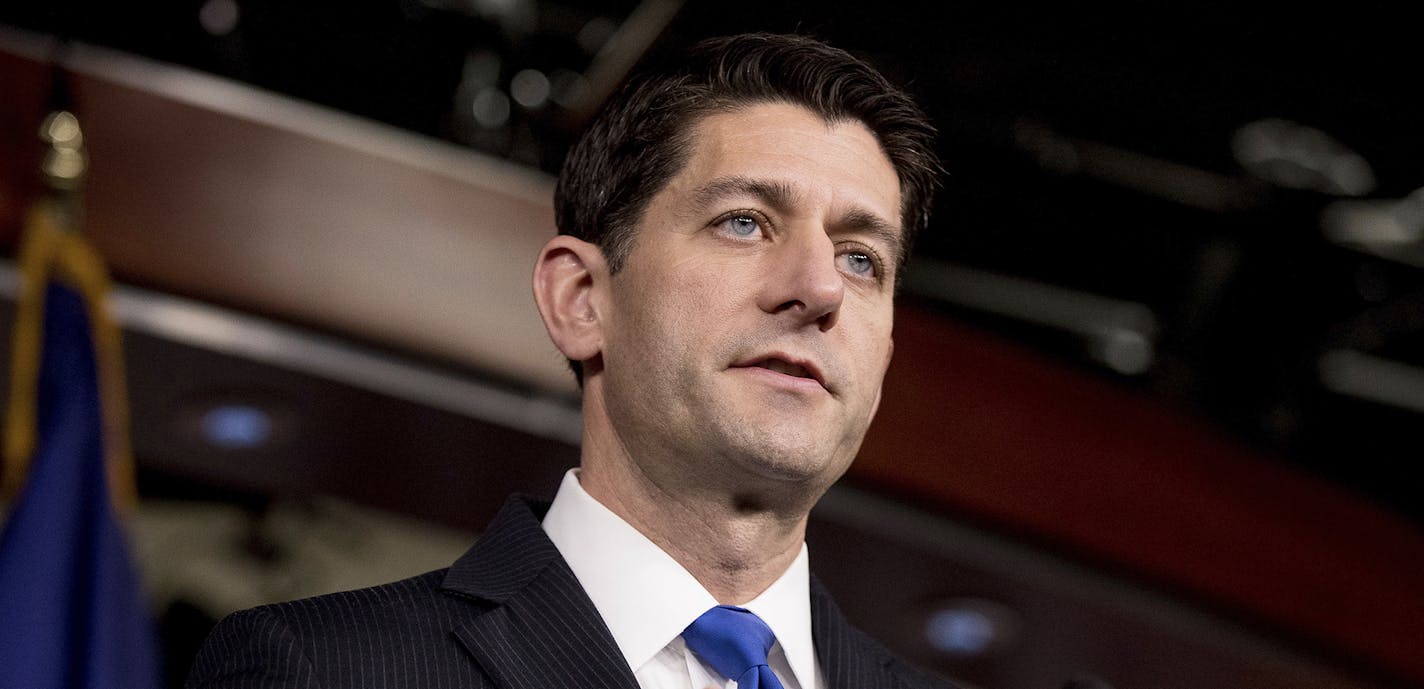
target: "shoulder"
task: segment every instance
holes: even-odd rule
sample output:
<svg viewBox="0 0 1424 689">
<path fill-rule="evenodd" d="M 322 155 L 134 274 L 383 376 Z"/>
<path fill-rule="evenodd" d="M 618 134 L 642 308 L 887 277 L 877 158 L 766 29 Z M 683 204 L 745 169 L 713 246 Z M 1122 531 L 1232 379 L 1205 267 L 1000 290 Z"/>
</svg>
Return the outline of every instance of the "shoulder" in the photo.
<svg viewBox="0 0 1424 689">
<path fill-rule="evenodd" d="M 461 614 L 468 615 L 475 602 L 441 591 L 444 569 L 388 584 L 251 608 L 230 614 L 212 629 L 193 662 L 186 685 L 191 689 L 202 687 L 299 687 L 323 685 L 337 677 L 375 667 L 400 673 L 403 657 L 429 659 L 448 643 L 448 633 Z"/>
<path fill-rule="evenodd" d="M 456 633 L 493 608 L 524 596 L 525 587 L 551 569 L 565 576 L 543 577 L 562 594 L 579 589 L 567 566 L 551 567 L 561 562 L 557 551 L 541 530 L 539 519 L 547 505 L 516 496 L 510 498 L 471 548 L 449 568 L 374 587 L 261 606 L 231 614 L 213 628 L 192 665 L 186 686 L 190 689 L 329 686 L 487 686 L 487 681 Z"/>
<path fill-rule="evenodd" d="M 442 591 L 441 583 L 447 570 L 442 569 L 386 584 L 266 605 L 232 614 L 229 619 L 234 623 L 271 619 L 291 627 L 297 635 L 318 634 L 324 637 L 359 632 L 365 627 L 397 625 L 438 614 L 454 600 Z"/>
</svg>

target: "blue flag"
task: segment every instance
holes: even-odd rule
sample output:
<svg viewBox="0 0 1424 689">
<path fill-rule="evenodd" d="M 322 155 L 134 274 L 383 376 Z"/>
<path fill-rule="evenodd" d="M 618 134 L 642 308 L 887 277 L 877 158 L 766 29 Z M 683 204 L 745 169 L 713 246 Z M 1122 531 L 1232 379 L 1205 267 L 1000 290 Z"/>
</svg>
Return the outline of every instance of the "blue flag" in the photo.
<svg viewBox="0 0 1424 689">
<path fill-rule="evenodd" d="M 105 417 L 106 407 L 122 403 L 122 395 L 106 394 L 104 382 L 115 374 L 104 362 L 117 362 L 117 336 L 100 307 L 108 279 L 97 256 L 77 234 L 60 229 L 53 208 L 41 207 L 31 216 L 21 254 L 22 290 L 16 311 L 15 358 L 6 432 L 8 456 L 6 480 L 13 496 L 0 540 L 0 689 L 159 689 L 163 684 L 159 642 L 140 580 L 129 553 L 127 538 L 115 499 L 116 479 L 132 481 L 132 466 L 116 465 L 112 457 L 127 454 L 126 440 Z"/>
</svg>

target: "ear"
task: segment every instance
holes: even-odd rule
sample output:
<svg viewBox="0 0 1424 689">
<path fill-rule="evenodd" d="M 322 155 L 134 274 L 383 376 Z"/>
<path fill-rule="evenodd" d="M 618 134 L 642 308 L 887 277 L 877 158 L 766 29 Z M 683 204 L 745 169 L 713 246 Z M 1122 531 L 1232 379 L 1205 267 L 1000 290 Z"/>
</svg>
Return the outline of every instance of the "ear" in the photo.
<svg viewBox="0 0 1424 689">
<path fill-rule="evenodd" d="M 603 340 L 593 292 L 607 284 L 608 274 L 601 250 L 595 245 L 567 235 L 558 235 L 545 244 L 536 262 L 533 275 L 533 293 L 541 317 L 553 343 L 570 360 L 585 362 L 600 354 Z"/>
</svg>

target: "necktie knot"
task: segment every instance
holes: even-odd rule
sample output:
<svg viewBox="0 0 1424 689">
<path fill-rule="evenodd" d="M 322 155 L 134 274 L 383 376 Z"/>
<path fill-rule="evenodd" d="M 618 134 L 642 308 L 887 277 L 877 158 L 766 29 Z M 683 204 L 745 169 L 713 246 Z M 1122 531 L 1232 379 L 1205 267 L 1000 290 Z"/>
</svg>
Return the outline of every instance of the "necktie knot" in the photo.
<svg viewBox="0 0 1424 689">
<path fill-rule="evenodd" d="M 710 609 L 689 625 L 682 635 L 687 647 L 719 673 L 737 681 L 738 689 L 783 689 L 767 664 L 767 654 L 775 641 L 775 635 L 761 619 L 746 609 L 732 606 L 719 605 Z"/>
</svg>

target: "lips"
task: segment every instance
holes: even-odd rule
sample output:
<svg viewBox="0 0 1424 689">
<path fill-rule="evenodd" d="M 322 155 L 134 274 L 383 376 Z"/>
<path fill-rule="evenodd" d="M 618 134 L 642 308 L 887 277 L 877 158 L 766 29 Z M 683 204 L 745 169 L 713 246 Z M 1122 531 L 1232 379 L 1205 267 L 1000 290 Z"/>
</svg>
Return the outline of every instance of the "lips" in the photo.
<svg viewBox="0 0 1424 689">
<path fill-rule="evenodd" d="M 733 368 L 760 368 L 791 377 L 807 379 L 826 387 L 825 377 L 816 364 L 810 360 L 781 353 L 776 353 L 756 357 L 733 364 Z"/>
<path fill-rule="evenodd" d="M 803 366 L 777 359 L 760 362 L 756 366 L 764 368 L 787 375 L 806 378 L 815 378 Z"/>
</svg>

